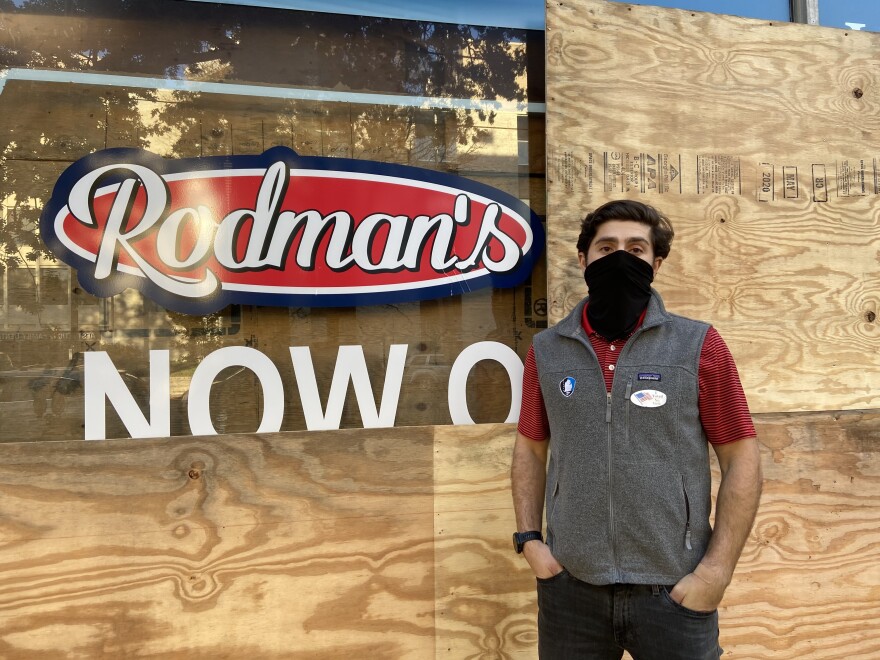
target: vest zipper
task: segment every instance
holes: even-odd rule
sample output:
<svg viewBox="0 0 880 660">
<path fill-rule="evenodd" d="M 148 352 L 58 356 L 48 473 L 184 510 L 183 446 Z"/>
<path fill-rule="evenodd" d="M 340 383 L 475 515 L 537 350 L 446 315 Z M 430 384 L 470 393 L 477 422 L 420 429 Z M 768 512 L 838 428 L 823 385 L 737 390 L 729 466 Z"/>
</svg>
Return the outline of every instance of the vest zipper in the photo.
<svg viewBox="0 0 880 660">
<path fill-rule="evenodd" d="M 612 435 L 612 393 L 614 389 L 614 382 L 617 378 L 616 371 L 612 381 L 611 391 L 607 392 L 606 407 L 606 418 L 608 453 L 609 491 L 609 528 L 611 544 L 612 564 L 615 576 L 615 580 L 619 577 L 617 568 L 615 530 L 613 510 L 613 474 Z M 643 328 L 640 328 L 627 339 L 618 356 L 617 365 L 619 366 L 632 341 L 642 332 Z M 628 423 L 629 411 L 627 406 L 626 411 L 624 432 L 628 434 Z M 627 399 L 629 396 L 632 385 L 630 380 L 627 384 Z"/>
<path fill-rule="evenodd" d="M 606 393 L 606 418 L 608 457 L 608 478 L 609 528 L 612 564 L 615 575 L 615 581 L 617 578 L 616 546 L 615 537 L 613 503 L 613 479 L 612 434 L 611 419 L 612 421 L 612 395 L 610 391 Z"/>
<path fill-rule="evenodd" d="M 686 512 L 686 523 L 685 544 L 686 550 L 692 550 L 690 516 L 690 512 L 689 499 L 682 474 L 681 478 L 682 482 L 682 488 L 685 500 Z"/>
<path fill-rule="evenodd" d="M 609 530 L 612 560 L 612 564 L 616 581 L 618 573 L 617 568 L 614 532 L 613 497 L 613 486 L 612 441 L 612 431 L 611 427 L 612 415 L 612 396 L 611 391 L 606 391 L 606 413 L 605 417 L 607 434 L 606 434 L 608 449 L 608 489 L 609 517 Z M 588 339 L 582 334 L 574 337 L 586 347 L 588 352 L 593 355 L 597 365 L 601 366 L 597 356 Z M 600 371 L 599 377 L 604 387 L 604 377 Z M 612 379 L 612 392 L 613 390 L 613 377 Z M 622 355 L 618 357 L 618 363 L 620 359 Z"/>
</svg>

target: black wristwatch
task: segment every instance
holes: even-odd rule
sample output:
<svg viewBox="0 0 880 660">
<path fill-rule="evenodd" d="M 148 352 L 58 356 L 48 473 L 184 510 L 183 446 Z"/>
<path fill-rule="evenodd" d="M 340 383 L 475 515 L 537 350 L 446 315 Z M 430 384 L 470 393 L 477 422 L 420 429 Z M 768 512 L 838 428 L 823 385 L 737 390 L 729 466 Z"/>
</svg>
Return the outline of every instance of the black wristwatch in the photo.
<svg viewBox="0 0 880 660">
<path fill-rule="evenodd" d="M 513 543 L 515 551 L 519 554 L 523 552 L 523 548 L 525 543 L 532 540 L 539 540 L 543 541 L 543 537 L 541 531 L 529 531 L 521 533 L 517 532 L 513 533 Z"/>
</svg>

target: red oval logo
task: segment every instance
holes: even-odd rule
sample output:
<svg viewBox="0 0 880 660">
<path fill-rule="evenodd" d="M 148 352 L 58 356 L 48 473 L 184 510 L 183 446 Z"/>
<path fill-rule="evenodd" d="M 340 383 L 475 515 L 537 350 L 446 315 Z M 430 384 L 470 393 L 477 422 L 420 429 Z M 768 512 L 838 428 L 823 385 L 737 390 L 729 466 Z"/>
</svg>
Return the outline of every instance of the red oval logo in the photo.
<svg viewBox="0 0 880 660">
<path fill-rule="evenodd" d="M 527 277 L 544 243 L 540 221 L 523 203 L 501 191 L 464 178 L 423 169 L 367 161 L 301 156 L 280 146 L 257 156 L 166 160 L 142 150 L 114 149 L 92 154 L 71 165 L 59 179 L 41 218 L 41 233 L 48 246 L 59 258 L 77 268 L 82 286 L 97 296 L 113 295 L 128 287 L 137 288 L 163 306 L 187 313 L 207 313 L 233 302 L 278 305 L 343 306 L 425 299 L 457 294 L 485 286 L 514 286 Z"/>
</svg>

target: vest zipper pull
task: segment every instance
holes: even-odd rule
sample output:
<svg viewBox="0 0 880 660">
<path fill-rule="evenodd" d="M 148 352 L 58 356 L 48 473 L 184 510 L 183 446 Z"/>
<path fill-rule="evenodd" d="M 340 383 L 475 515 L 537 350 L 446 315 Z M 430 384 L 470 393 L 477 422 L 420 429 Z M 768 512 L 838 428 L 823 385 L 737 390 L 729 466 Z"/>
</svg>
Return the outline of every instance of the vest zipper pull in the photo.
<svg viewBox="0 0 880 660">
<path fill-rule="evenodd" d="M 691 538 L 690 509 L 689 500 L 684 481 L 684 475 L 681 476 L 682 482 L 682 490 L 684 495 L 686 511 L 686 524 L 685 545 L 687 550 L 692 550 Z"/>
<path fill-rule="evenodd" d="M 606 417 L 605 421 L 610 424 L 612 415 L 612 399 L 611 394 L 609 391 L 607 394 Z"/>
</svg>

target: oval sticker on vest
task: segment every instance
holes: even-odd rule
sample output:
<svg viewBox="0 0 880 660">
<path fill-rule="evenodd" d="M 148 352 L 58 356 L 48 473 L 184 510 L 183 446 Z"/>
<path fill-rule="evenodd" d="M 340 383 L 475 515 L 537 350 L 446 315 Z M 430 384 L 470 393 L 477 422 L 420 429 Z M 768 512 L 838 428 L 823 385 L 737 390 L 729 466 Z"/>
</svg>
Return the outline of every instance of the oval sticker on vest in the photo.
<svg viewBox="0 0 880 660">
<path fill-rule="evenodd" d="M 636 405 L 642 407 L 651 408 L 663 406 L 667 400 L 667 396 L 665 393 L 655 390 L 640 390 L 631 395 L 630 400 Z"/>
</svg>

